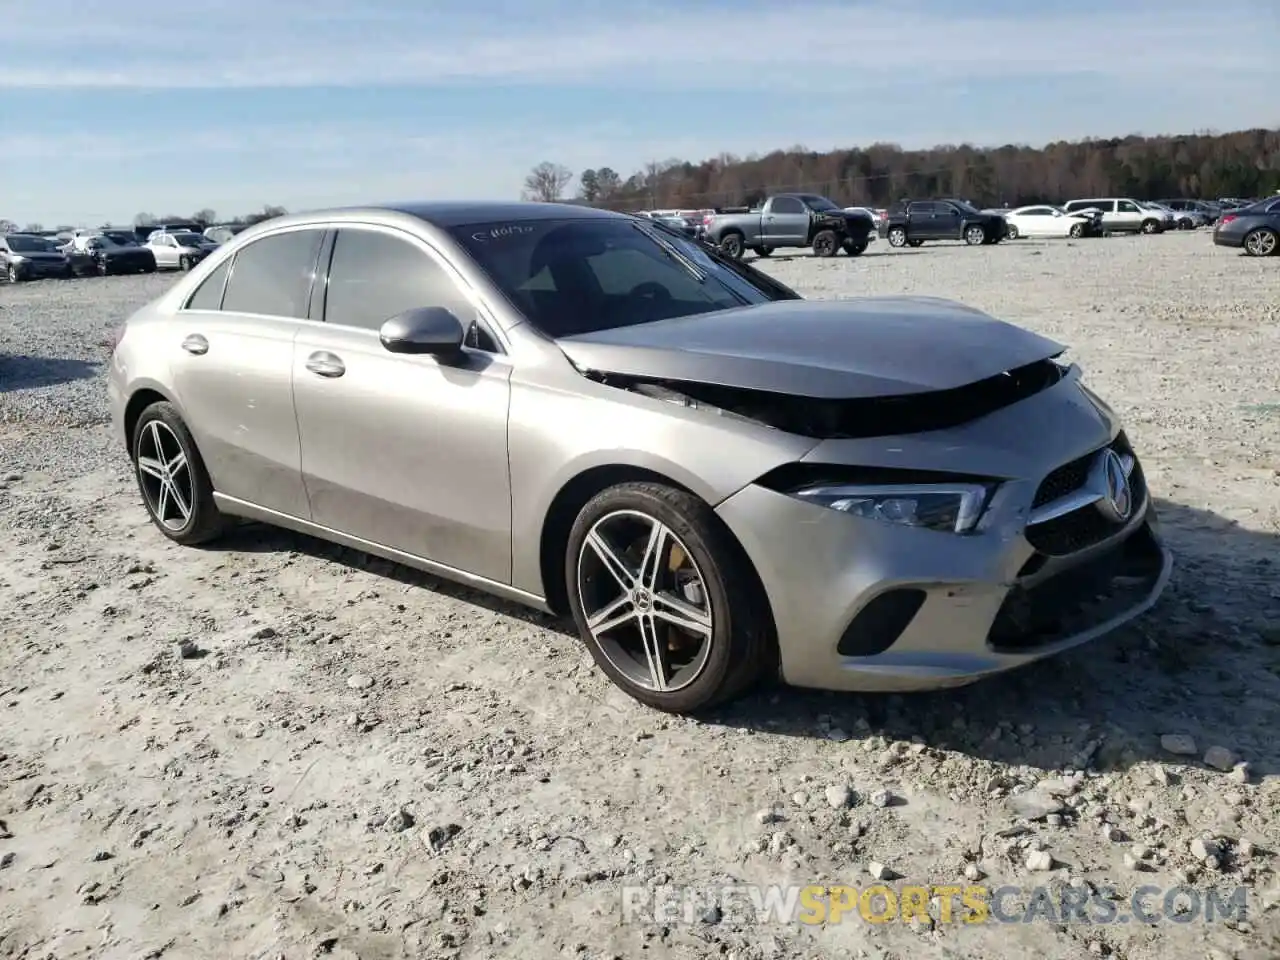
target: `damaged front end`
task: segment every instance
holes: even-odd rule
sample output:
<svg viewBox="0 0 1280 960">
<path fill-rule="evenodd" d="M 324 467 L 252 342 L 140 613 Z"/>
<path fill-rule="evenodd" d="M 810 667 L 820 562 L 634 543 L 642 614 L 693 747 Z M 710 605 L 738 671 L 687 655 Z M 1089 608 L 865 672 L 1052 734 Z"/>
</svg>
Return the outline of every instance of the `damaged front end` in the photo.
<svg viewBox="0 0 1280 960">
<path fill-rule="evenodd" d="M 589 380 L 711 414 L 736 418 L 795 435 L 822 440 L 851 439 L 913 434 L 961 426 L 1049 389 L 1062 380 L 1069 368 L 1050 357 L 956 388 L 893 396 L 838 399 L 800 396 L 753 389 L 660 378 L 648 378 L 590 370 L 581 371 Z"/>
</svg>

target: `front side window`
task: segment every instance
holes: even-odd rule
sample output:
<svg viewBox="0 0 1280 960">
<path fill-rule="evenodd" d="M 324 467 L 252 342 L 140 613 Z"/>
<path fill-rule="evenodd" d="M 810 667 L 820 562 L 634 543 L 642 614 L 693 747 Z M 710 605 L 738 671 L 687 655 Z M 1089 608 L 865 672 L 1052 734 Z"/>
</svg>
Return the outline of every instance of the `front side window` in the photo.
<svg viewBox="0 0 1280 960">
<path fill-rule="evenodd" d="M 387 321 L 409 310 L 428 307 L 442 307 L 451 311 L 467 329 L 475 320 L 477 311 L 449 274 L 425 252 L 406 239 L 381 231 L 345 227 L 337 233 L 330 265 L 325 305 L 325 322 L 377 331 Z"/>
<path fill-rule="evenodd" d="M 268 236 L 253 242 L 236 253 L 222 303 L 223 311 L 300 319 L 307 318 L 309 293 L 314 276 L 317 255 L 324 231 L 320 229 L 304 229 Z"/>
<path fill-rule="evenodd" d="M 773 199 L 770 205 L 770 212 L 777 214 L 801 214 L 805 212 L 805 206 L 800 200 L 790 197 L 778 197 Z"/>
<path fill-rule="evenodd" d="M 510 223 L 478 223 L 453 227 L 450 232 L 506 296 L 538 329 L 555 338 L 795 297 L 790 291 L 753 279 L 754 270 L 730 268 L 699 243 L 640 221 L 620 219 L 527 220 Z"/>
</svg>

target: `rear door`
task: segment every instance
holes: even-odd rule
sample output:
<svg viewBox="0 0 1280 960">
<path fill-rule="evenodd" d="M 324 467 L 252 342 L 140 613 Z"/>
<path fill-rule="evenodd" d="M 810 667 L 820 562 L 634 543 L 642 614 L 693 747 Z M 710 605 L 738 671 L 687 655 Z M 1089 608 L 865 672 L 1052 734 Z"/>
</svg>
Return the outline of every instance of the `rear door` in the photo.
<svg viewBox="0 0 1280 960">
<path fill-rule="evenodd" d="M 762 213 L 761 224 L 762 239 L 770 246 L 802 246 L 807 239 L 810 222 L 808 210 L 798 198 L 788 196 L 772 197 Z"/>
<path fill-rule="evenodd" d="M 301 459 L 291 380 L 294 338 L 305 323 L 324 229 L 318 226 L 288 228 L 254 240 L 213 271 L 192 295 L 173 323 L 170 364 L 178 397 L 216 489 L 220 494 L 304 520 L 309 514 L 301 470 Z"/>
<path fill-rule="evenodd" d="M 923 240 L 938 239 L 936 232 L 936 204 L 931 201 L 912 201 L 908 208 L 908 234 L 911 240 Z"/>
</svg>

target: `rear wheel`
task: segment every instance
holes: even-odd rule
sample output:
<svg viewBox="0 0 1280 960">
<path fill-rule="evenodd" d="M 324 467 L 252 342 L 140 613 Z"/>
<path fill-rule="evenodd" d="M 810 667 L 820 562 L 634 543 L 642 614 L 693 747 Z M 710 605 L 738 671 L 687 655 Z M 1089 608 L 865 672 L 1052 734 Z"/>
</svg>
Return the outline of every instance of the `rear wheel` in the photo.
<svg viewBox="0 0 1280 960">
<path fill-rule="evenodd" d="M 746 560 L 710 507 L 691 493 L 657 483 L 625 483 L 604 490 L 584 506 L 570 533 L 566 558 L 566 579 L 572 612 L 580 634 L 600 669 L 627 694 L 651 707 L 675 713 L 693 713 L 741 695 L 776 663 L 759 588 Z"/>
<path fill-rule="evenodd" d="M 830 230 L 821 230 L 813 237 L 812 248 L 815 255 L 819 257 L 832 257 L 839 251 L 840 243 L 835 231 Z"/>
<path fill-rule="evenodd" d="M 887 236 L 888 241 L 891 246 L 896 248 L 900 248 L 908 244 L 908 240 L 905 228 L 896 226 L 889 229 Z"/>
<path fill-rule="evenodd" d="M 1258 228 L 1246 235 L 1243 245 L 1246 253 L 1251 256 L 1258 257 L 1265 257 L 1275 255 L 1280 245 L 1280 239 L 1275 232 L 1267 228 Z"/>
<path fill-rule="evenodd" d="M 732 259 L 742 259 L 744 249 L 743 234 L 735 232 L 731 232 L 725 234 L 721 239 L 719 245 L 722 252 L 728 257 Z"/>
<path fill-rule="evenodd" d="M 1006 228 L 1006 237 L 1010 240 L 1015 240 L 1019 238 L 1019 231 L 1015 224 L 1008 224 Z"/>
<path fill-rule="evenodd" d="M 184 545 L 195 545 L 214 539 L 225 529 L 225 519 L 214 502 L 211 482 L 191 434 L 175 407 L 167 402 L 156 402 L 143 411 L 134 427 L 131 445 L 135 474 L 144 504 L 153 523 L 167 538 Z"/>
</svg>

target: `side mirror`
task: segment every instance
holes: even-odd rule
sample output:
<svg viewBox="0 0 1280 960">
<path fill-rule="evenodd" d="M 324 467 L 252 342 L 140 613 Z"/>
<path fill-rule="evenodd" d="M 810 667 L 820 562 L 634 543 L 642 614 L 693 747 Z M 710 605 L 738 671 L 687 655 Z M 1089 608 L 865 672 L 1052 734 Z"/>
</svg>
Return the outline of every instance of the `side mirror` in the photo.
<svg viewBox="0 0 1280 960">
<path fill-rule="evenodd" d="M 427 307 L 409 310 L 385 322 L 380 329 L 380 340 L 386 350 L 393 353 L 421 355 L 426 354 L 444 358 L 457 355 L 461 350 L 465 332 L 461 321 L 450 311 L 441 307 Z"/>
</svg>

